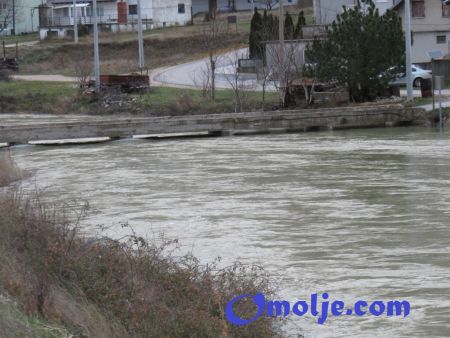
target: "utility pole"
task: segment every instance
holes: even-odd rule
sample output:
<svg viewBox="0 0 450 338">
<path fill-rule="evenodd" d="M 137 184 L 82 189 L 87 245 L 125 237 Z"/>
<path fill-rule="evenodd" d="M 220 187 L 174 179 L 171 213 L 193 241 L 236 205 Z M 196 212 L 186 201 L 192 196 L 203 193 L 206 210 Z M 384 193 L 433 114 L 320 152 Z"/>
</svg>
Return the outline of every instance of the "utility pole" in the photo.
<svg viewBox="0 0 450 338">
<path fill-rule="evenodd" d="M 95 78 L 95 91 L 97 94 L 100 93 L 100 71 L 99 50 L 98 25 L 97 14 L 97 0 L 93 0 L 93 15 L 94 37 L 94 56 Z"/>
<path fill-rule="evenodd" d="M 143 71 L 145 67 L 144 45 L 143 37 L 142 16 L 141 0 L 137 0 L 138 12 L 138 28 L 139 58 L 139 68 L 142 74 Z"/>
<path fill-rule="evenodd" d="M 13 26 L 13 30 L 12 35 L 16 36 L 16 15 L 15 0 L 12 0 L 12 9 L 13 15 L 12 13 Z"/>
<path fill-rule="evenodd" d="M 74 39 L 75 43 L 78 43 L 79 39 L 78 38 L 78 25 L 77 20 L 78 22 L 77 8 L 76 4 L 77 0 L 73 0 L 73 11 L 74 29 Z"/>
<path fill-rule="evenodd" d="M 407 101 L 413 101 L 413 93 L 412 70 L 412 51 L 411 36 L 412 32 L 411 27 L 411 0 L 405 0 L 405 30 L 406 52 L 406 70 L 407 92 Z"/>
<path fill-rule="evenodd" d="M 283 1 L 279 0 L 279 45 L 280 49 L 279 82 L 279 86 L 280 94 L 284 95 L 283 86 L 285 86 L 285 70 L 286 72 L 285 66 L 286 68 L 285 59 L 285 54 L 284 31 L 284 14 Z M 284 105 L 284 98 L 281 98 L 281 100 Z"/>
</svg>

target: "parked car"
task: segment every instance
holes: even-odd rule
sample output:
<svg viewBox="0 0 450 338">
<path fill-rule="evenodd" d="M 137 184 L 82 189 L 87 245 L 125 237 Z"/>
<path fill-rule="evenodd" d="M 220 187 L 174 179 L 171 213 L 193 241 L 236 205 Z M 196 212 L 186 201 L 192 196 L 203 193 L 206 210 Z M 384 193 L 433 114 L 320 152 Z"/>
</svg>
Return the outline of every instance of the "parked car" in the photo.
<svg viewBox="0 0 450 338">
<path fill-rule="evenodd" d="M 432 71 L 430 70 L 425 70 L 413 64 L 412 69 L 412 76 L 413 86 L 416 87 L 420 87 L 421 85 L 421 81 L 425 79 L 432 79 Z M 404 72 L 399 72 L 397 76 L 394 80 L 389 83 L 392 85 L 405 85 L 407 84 L 406 73 Z M 395 68 L 391 68 L 387 71 L 391 71 Z"/>
</svg>

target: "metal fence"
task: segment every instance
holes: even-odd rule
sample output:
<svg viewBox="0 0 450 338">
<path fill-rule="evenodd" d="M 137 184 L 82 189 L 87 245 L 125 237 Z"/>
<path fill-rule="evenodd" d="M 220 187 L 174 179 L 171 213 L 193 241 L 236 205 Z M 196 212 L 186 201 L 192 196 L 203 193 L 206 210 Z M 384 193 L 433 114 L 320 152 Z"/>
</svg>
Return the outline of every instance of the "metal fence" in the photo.
<svg viewBox="0 0 450 338">
<path fill-rule="evenodd" d="M 41 18 L 40 27 L 52 27 L 69 26 L 74 25 L 74 18 L 67 16 L 52 16 L 54 17 Z M 116 15 L 105 15 L 103 16 L 98 16 L 97 20 L 99 24 L 119 24 L 119 17 Z M 82 17 L 78 17 L 77 20 L 78 25 L 93 25 L 93 16 L 84 16 Z M 138 23 L 138 15 L 127 15 L 127 22 L 120 22 L 120 24 L 126 24 L 133 25 Z M 143 24 L 152 24 L 153 20 L 149 17 L 143 16 L 142 20 Z"/>
</svg>

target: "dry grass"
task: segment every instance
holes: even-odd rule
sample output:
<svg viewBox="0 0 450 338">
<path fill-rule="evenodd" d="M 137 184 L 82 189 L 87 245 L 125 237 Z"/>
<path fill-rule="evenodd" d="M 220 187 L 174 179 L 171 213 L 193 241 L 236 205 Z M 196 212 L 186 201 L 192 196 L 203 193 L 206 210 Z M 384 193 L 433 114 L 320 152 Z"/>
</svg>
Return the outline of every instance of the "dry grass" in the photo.
<svg viewBox="0 0 450 338">
<path fill-rule="evenodd" d="M 20 180 L 23 176 L 22 172 L 10 156 L 9 152 L 4 151 L 0 151 L 0 187 L 3 187 L 15 181 Z"/>
<path fill-rule="evenodd" d="M 76 45 L 70 42 L 59 42 L 46 44 L 22 50 L 21 72 L 25 74 L 61 74 L 77 76 L 80 60 L 84 60 L 84 70 L 93 70 L 93 58 L 87 56 L 93 55 L 93 44 L 88 41 Z M 204 57 L 207 51 L 198 32 L 196 34 L 165 37 L 151 36 L 144 41 L 147 69 L 152 69 L 163 66 L 168 66 Z M 123 40 L 119 38 L 109 42 L 109 38 L 101 41 L 100 48 L 102 74 L 119 74 L 130 73 L 138 71 L 138 44 L 136 40 Z M 225 50 L 241 46 L 247 41 L 247 34 L 235 33 L 229 33 L 222 38 L 220 48 Z"/>
<path fill-rule="evenodd" d="M 6 293 L 17 302 L 26 314 L 39 317 L 59 327 L 64 327 L 77 337 L 123 338 L 180 337 L 271 337 L 278 336 L 277 326 L 272 318 L 263 318 L 242 329 L 229 324 L 223 313 L 227 302 L 237 294 L 262 292 L 271 295 L 268 279 L 261 269 L 238 264 L 219 270 L 215 264 L 203 266 L 192 255 L 175 256 L 177 241 L 165 241 L 163 245 L 155 245 L 130 231 L 131 235 L 119 241 L 101 236 L 93 237 L 86 234 L 80 226 L 80 221 L 87 211 L 87 207 L 77 208 L 54 207 L 41 203 L 39 195 L 25 197 L 18 191 L 8 191 L 0 194 L 0 284 L 0 292 Z M 251 317 L 254 310 L 251 304 L 243 303 L 236 311 Z"/>
</svg>

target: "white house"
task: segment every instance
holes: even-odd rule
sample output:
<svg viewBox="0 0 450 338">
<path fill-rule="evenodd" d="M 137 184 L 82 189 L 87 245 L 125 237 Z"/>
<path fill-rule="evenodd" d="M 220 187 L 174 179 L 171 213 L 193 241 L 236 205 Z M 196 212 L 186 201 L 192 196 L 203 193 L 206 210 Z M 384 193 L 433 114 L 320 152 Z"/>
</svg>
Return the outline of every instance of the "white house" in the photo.
<svg viewBox="0 0 450 338">
<path fill-rule="evenodd" d="M 143 25 L 145 30 L 160 27 L 178 25 L 185 25 L 191 22 L 192 0 L 141 0 Z M 74 15 L 73 0 L 47 0 L 46 4 L 39 7 L 39 26 L 40 38 L 44 39 L 51 36 L 58 37 L 73 36 Z M 97 0 L 97 16 L 99 25 L 101 31 L 113 31 L 111 32 L 136 30 L 138 21 L 137 0 Z M 77 16 L 77 21 L 80 28 L 88 31 L 92 30 L 93 11 L 92 0 L 76 0 Z"/>
<path fill-rule="evenodd" d="M 278 8 L 279 0 L 217 0 L 217 10 L 220 12 L 227 12 L 253 10 L 256 6 L 256 8 L 265 9 L 271 8 L 272 9 Z M 196 15 L 200 13 L 204 13 L 208 12 L 208 0 L 192 0 L 193 15 Z M 284 5 L 297 5 L 297 0 L 283 0 Z"/>
<path fill-rule="evenodd" d="M 38 7 L 41 3 L 41 0 L 15 0 L 14 12 L 13 9 L 13 0 L 0 0 L 0 35 L 10 35 L 15 31 L 16 35 L 25 33 L 36 32 L 38 28 Z"/>
<path fill-rule="evenodd" d="M 319 25 L 327 25 L 331 23 L 336 20 L 337 16 L 343 12 L 343 8 L 344 6 L 348 8 L 356 5 L 357 0 L 314 0 L 313 4 L 314 10 L 315 23 Z M 384 14 L 388 9 L 392 8 L 394 4 L 394 0 L 374 0 L 374 2 L 380 13 L 380 14 Z"/>
<path fill-rule="evenodd" d="M 411 23 L 413 34 L 412 57 L 412 61 L 417 64 L 426 64 L 432 62 L 428 53 L 438 51 L 444 56 L 450 54 L 450 5 L 444 5 L 441 0 L 411 0 L 412 19 Z M 404 23 L 405 8 L 404 1 L 397 0 L 394 8 L 402 18 Z"/>
</svg>

